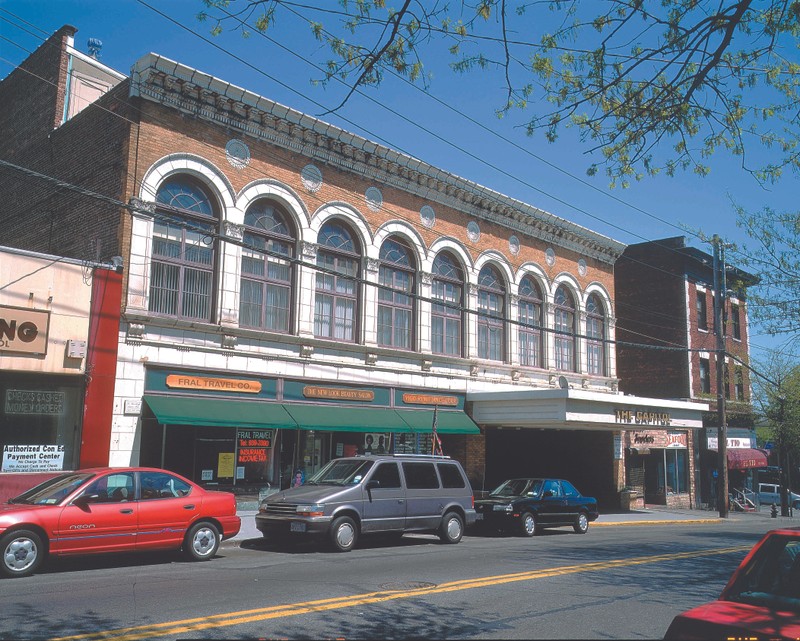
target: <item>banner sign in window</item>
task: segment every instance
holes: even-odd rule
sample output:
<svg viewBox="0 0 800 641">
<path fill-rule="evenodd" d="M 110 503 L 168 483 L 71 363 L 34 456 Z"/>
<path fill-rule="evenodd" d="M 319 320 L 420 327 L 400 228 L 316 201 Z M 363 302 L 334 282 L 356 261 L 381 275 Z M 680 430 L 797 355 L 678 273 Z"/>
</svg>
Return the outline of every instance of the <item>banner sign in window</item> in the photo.
<svg viewBox="0 0 800 641">
<path fill-rule="evenodd" d="M 241 465 L 249 463 L 265 463 L 269 460 L 268 449 L 272 447 L 273 439 L 273 430 L 237 430 L 238 458 L 238 464 Z"/>
<path fill-rule="evenodd" d="M 65 402 L 65 393 L 54 391 L 28 390 L 19 390 L 7 389 L 5 396 L 4 411 L 6 415 L 59 415 L 63 413 Z"/>
<path fill-rule="evenodd" d="M 64 445 L 3 445 L 2 472 L 47 472 L 63 470 L 65 450 Z"/>
<path fill-rule="evenodd" d="M 0 352 L 14 352 L 30 354 L 47 354 L 50 312 L 31 309 L 5 306 L 0 306 Z"/>
</svg>

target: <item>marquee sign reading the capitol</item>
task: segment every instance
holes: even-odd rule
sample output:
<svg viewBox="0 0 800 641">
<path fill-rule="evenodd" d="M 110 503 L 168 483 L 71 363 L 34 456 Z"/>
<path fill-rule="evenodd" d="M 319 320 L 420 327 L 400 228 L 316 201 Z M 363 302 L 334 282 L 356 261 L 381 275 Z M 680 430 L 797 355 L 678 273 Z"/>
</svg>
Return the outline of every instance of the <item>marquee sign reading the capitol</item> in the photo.
<svg viewBox="0 0 800 641">
<path fill-rule="evenodd" d="M 618 423 L 623 423 L 641 425 L 671 425 L 671 414 L 664 412 L 653 412 L 624 409 L 615 409 L 615 421 Z"/>
</svg>

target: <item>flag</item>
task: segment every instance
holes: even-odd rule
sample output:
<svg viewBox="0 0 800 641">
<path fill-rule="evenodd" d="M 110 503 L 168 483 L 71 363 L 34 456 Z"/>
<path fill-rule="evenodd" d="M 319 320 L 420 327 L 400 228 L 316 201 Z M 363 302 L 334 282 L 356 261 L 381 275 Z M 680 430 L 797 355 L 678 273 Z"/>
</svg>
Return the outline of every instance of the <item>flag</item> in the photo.
<svg viewBox="0 0 800 641">
<path fill-rule="evenodd" d="M 443 455 L 442 445 L 437 433 L 438 406 L 435 406 L 432 424 L 432 455 Z"/>
</svg>

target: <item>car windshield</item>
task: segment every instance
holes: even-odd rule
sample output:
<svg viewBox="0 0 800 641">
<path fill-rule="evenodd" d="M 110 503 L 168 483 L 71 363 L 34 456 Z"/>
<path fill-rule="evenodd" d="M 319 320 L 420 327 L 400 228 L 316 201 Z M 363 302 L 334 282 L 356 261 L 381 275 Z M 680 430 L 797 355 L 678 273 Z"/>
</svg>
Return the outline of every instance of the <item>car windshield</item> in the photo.
<svg viewBox="0 0 800 641">
<path fill-rule="evenodd" d="M 306 484 L 331 485 L 355 485 L 361 482 L 369 469 L 373 466 L 373 461 L 368 460 L 348 459 L 343 460 L 333 460 L 307 481 Z"/>
<path fill-rule="evenodd" d="M 48 480 L 21 494 L 9 500 L 9 503 L 20 504 L 53 505 L 60 502 L 82 484 L 95 475 L 87 473 L 71 473 L 61 475 Z"/>
<path fill-rule="evenodd" d="M 490 496 L 497 497 L 505 497 L 528 496 L 538 497 L 541 492 L 542 481 L 539 479 L 511 479 L 504 482 L 490 493 Z"/>
<path fill-rule="evenodd" d="M 748 564 L 742 568 L 736 581 L 724 595 L 725 600 L 783 610 L 800 612 L 800 536 L 773 535 L 763 543 Z"/>
</svg>

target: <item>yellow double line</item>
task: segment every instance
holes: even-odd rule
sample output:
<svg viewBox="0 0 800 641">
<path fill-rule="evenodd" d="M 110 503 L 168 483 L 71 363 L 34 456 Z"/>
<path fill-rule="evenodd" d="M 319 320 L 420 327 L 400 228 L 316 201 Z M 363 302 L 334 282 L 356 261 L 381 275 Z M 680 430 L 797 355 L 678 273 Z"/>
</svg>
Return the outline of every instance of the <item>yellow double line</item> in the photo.
<svg viewBox="0 0 800 641">
<path fill-rule="evenodd" d="M 161 636 L 183 634 L 274 619 L 385 602 L 396 600 L 539 579 L 585 572 L 589 572 L 686 559 L 743 552 L 749 550 L 751 546 L 738 546 L 726 548 L 675 553 L 596 562 L 449 582 L 431 587 L 404 590 L 376 592 L 239 611 L 182 620 L 61 637 L 51 641 L 98 641 L 102 640 L 133 641 Z"/>
</svg>

